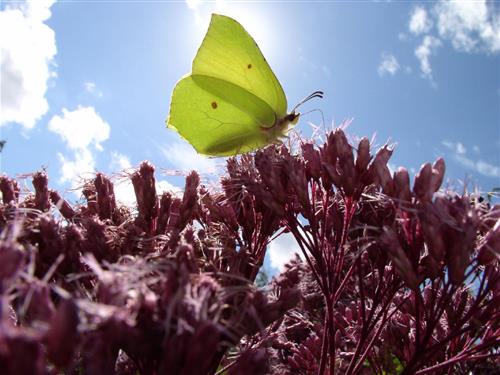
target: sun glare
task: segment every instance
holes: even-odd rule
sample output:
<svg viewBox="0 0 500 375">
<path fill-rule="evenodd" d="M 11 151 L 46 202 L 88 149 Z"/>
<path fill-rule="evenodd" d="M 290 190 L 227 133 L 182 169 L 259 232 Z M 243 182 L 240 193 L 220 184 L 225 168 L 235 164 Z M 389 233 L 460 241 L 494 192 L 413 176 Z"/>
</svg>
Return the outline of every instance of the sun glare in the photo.
<svg viewBox="0 0 500 375">
<path fill-rule="evenodd" d="M 268 14 L 258 7 L 249 7 L 248 4 L 243 4 L 221 0 L 213 2 L 204 2 L 200 0 L 187 0 L 188 7 L 193 13 L 194 17 L 195 31 L 193 34 L 193 43 L 199 46 L 204 35 L 205 35 L 210 19 L 212 13 L 222 14 L 233 18 L 239 22 L 249 33 L 254 39 L 270 64 L 272 68 L 280 58 L 276 42 L 278 38 L 279 30 L 275 30 L 277 23 Z"/>
</svg>

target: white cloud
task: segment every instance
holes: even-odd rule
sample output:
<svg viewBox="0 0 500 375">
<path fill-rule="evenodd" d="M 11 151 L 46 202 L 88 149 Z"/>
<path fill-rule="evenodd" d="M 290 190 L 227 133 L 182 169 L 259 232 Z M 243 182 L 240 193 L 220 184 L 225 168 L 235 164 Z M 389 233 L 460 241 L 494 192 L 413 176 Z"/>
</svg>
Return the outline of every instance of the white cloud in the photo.
<svg viewBox="0 0 500 375">
<path fill-rule="evenodd" d="M 201 4 L 201 0 L 187 0 L 185 1 L 189 9 L 195 9 Z"/>
<path fill-rule="evenodd" d="M 50 9 L 56 0 L 37 0 L 6 7 L 0 14 L 0 40 L 1 60 L 0 83 L 1 89 L 0 100 L 2 115 L 0 121 L 0 125 L 13 122 L 20 124 L 26 128 L 33 128 L 38 120 L 47 112 L 49 107 L 45 97 L 49 79 L 55 76 L 53 69 L 56 50 L 55 32 L 44 22 L 52 16 Z"/>
<path fill-rule="evenodd" d="M 415 49 L 415 55 L 419 60 L 422 77 L 433 81 L 431 64 L 429 58 L 434 53 L 436 48 L 449 41 L 455 50 L 469 53 L 476 52 L 496 53 L 500 52 L 500 11 L 492 1 L 482 0 L 466 0 L 462 1 L 440 0 L 432 8 L 427 8 L 417 5 L 410 14 L 409 29 L 412 34 L 417 35 L 424 34 L 423 42 Z M 437 34 L 430 33 L 434 24 L 436 26 Z"/>
<path fill-rule="evenodd" d="M 487 0 L 465 1 L 446 1 L 440 0 L 434 8 L 437 20 L 437 26 L 439 34 L 443 39 L 449 39 L 455 49 L 467 52 L 472 52 L 483 51 L 494 53 L 500 51 L 500 13 L 493 4 L 488 4 Z"/>
<path fill-rule="evenodd" d="M 69 111 L 65 108 L 62 109 L 62 116 L 55 115 L 49 122 L 49 130 L 58 134 L 70 149 L 75 150 L 81 150 L 86 149 L 92 145 L 98 150 L 102 150 L 101 142 L 103 142 L 109 138 L 110 130 L 109 124 L 102 119 L 93 107 L 85 107 L 79 106 L 75 111 Z"/>
<path fill-rule="evenodd" d="M 102 98 L 103 96 L 103 92 L 98 89 L 96 84 L 94 82 L 88 81 L 90 82 L 84 82 L 84 87 L 87 92 L 99 98 Z"/>
<path fill-rule="evenodd" d="M 157 194 L 161 194 L 164 192 L 169 192 L 173 194 L 178 196 L 182 196 L 183 193 L 181 189 L 178 187 L 165 180 L 159 180 L 161 181 L 157 181 L 155 186 L 156 188 Z"/>
<path fill-rule="evenodd" d="M 214 173 L 216 170 L 216 164 L 215 159 L 206 157 L 197 153 L 187 142 L 173 142 L 164 147 L 159 148 L 168 161 L 173 164 L 175 168 L 186 171 L 195 170 L 204 173 Z"/>
<path fill-rule="evenodd" d="M 478 172 L 483 175 L 491 177 L 500 177 L 500 167 L 493 165 L 482 160 L 478 160 L 475 165 L 476 167 L 477 172 Z"/>
<path fill-rule="evenodd" d="M 81 183 L 83 178 L 89 177 L 89 175 L 95 172 L 95 161 L 90 150 L 86 149 L 78 149 L 80 150 L 75 150 L 73 159 L 66 158 L 62 153 L 58 153 L 58 157 L 61 163 L 60 182 L 70 182 L 72 188 L 76 189 L 81 187 Z"/>
<path fill-rule="evenodd" d="M 130 207 L 134 207 L 136 203 L 135 193 L 131 182 L 129 176 L 125 176 L 118 179 L 113 180 L 114 186 L 114 192 L 116 200 L 122 204 Z M 127 156 L 116 151 L 111 151 L 111 159 L 109 167 L 112 173 L 128 170 L 132 168 L 132 164 Z"/>
<path fill-rule="evenodd" d="M 416 35 L 429 32 L 432 26 L 432 21 L 429 19 L 426 9 L 420 6 L 416 6 L 412 11 L 410 20 L 409 24 L 409 28 L 410 32 Z"/>
<path fill-rule="evenodd" d="M 116 200 L 122 204 L 130 207 L 134 207 L 136 203 L 136 199 L 134 189 L 129 176 L 128 175 L 121 178 L 117 179 L 113 181 L 114 185 L 114 191 Z M 111 159 L 109 167 L 113 173 L 132 169 L 132 164 L 127 156 L 116 151 L 112 151 L 111 154 Z"/>
<path fill-rule="evenodd" d="M 483 160 L 475 160 L 467 156 L 467 150 L 464 145 L 459 142 L 451 142 L 446 140 L 441 143 L 452 152 L 452 156 L 454 160 L 464 167 L 468 169 L 472 170 L 484 176 L 488 177 L 499 178 L 500 176 L 500 168 L 496 165 L 491 164 Z M 476 146 L 474 146 L 473 149 L 474 150 Z"/>
<path fill-rule="evenodd" d="M 456 152 L 461 155 L 467 154 L 466 153 L 466 149 L 459 141 L 456 146 Z"/>
<path fill-rule="evenodd" d="M 301 253 L 300 249 L 295 239 L 291 233 L 284 233 L 270 243 L 268 249 L 269 258 L 271 266 L 281 271 L 283 270 L 285 264 L 292 259 L 295 255 L 295 253 Z"/>
<path fill-rule="evenodd" d="M 124 178 L 122 179 L 113 181 L 114 185 L 114 189 L 115 197 L 116 201 L 126 206 L 131 207 L 135 207 L 136 203 L 135 191 L 131 182 L 129 178 Z"/>
<path fill-rule="evenodd" d="M 456 161 L 463 166 L 476 172 L 484 176 L 489 177 L 500 178 L 500 167 L 489 163 L 483 160 L 474 160 L 470 158 L 465 155 L 457 154 L 452 155 Z"/>
<path fill-rule="evenodd" d="M 421 45 L 418 46 L 415 51 L 415 56 L 419 59 L 420 63 L 420 69 L 423 77 L 432 80 L 432 70 L 429 57 L 433 55 L 435 50 L 441 45 L 441 41 L 437 38 L 429 35 L 426 35 L 423 40 Z"/>
<path fill-rule="evenodd" d="M 48 126 L 49 130 L 59 135 L 66 145 L 69 150 L 73 151 L 73 159 L 69 159 L 60 153 L 58 154 L 61 165 L 61 182 L 70 182 L 73 188 L 81 187 L 80 178 L 95 171 L 95 161 L 93 153 L 94 149 L 100 152 L 103 148 L 101 143 L 109 138 L 110 131 L 110 127 L 95 111 L 94 107 L 83 107 L 79 106 L 76 110 L 72 111 L 63 108 L 61 116 L 57 115 L 53 116 L 49 122 Z"/>
<path fill-rule="evenodd" d="M 110 169 L 114 172 L 126 170 L 132 168 L 132 164 L 127 156 L 116 151 L 112 151 L 114 152 L 111 152 L 111 156 Z"/>
<path fill-rule="evenodd" d="M 456 143 L 449 141 L 445 140 L 441 142 L 443 145 L 455 153 L 461 155 L 465 155 L 467 151 L 466 147 L 460 142 L 456 142 Z"/>
<path fill-rule="evenodd" d="M 195 17 L 195 21 L 197 25 L 201 25 L 205 23 L 204 20 L 204 16 L 200 10 L 200 5 L 202 4 L 202 0 L 185 0 L 187 7 L 191 10 Z"/>
<path fill-rule="evenodd" d="M 379 76 L 383 76 L 387 74 L 393 75 L 399 70 L 400 66 L 395 56 L 391 54 L 384 52 L 383 51 L 381 61 L 378 67 L 378 72 Z"/>
<path fill-rule="evenodd" d="M 47 20 L 51 17 L 50 7 L 57 1 L 55 0 L 29 0 L 24 2 L 18 1 L 20 3 L 20 7 L 24 12 L 29 19 L 40 21 L 38 22 L 43 22 Z"/>
<path fill-rule="evenodd" d="M 238 1 L 228 0 L 184 0 L 187 7 L 191 12 L 194 17 L 195 23 L 195 33 L 202 35 L 206 32 L 209 21 L 212 14 L 219 14 L 228 16 L 238 20 L 255 40 L 269 62 L 274 66 L 272 62 L 277 60 L 283 54 L 277 53 L 276 46 L 281 37 L 272 26 L 277 22 L 270 12 L 260 12 L 255 8 L 241 6 Z"/>
</svg>

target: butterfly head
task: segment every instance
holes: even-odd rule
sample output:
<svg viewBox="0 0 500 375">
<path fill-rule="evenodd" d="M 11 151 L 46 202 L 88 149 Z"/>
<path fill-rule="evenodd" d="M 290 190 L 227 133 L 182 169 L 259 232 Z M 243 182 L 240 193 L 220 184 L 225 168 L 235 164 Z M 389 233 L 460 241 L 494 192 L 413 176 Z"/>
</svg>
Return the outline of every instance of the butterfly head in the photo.
<svg viewBox="0 0 500 375">
<path fill-rule="evenodd" d="M 299 119 L 300 115 L 300 113 L 293 111 L 285 117 L 285 121 L 289 124 L 294 125 L 296 125 Z"/>
<path fill-rule="evenodd" d="M 269 139 L 277 139 L 282 137 L 286 137 L 291 127 L 297 124 L 301 113 L 296 111 L 299 106 L 311 99 L 316 97 L 323 98 L 323 91 L 316 91 L 311 94 L 302 100 L 294 107 L 290 113 L 283 117 L 277 120 L 271 128 L 263 129 L 268 135 Z"/>
<path fill-rule="evenodd" d="M 323 98 L 323 94 L 325 94 L 321 91 L 316 91 L 311 94 L 299 102 L 292 110 L 286 117 L 285 115 L 284 122 L 288 125 L 296 125 L 298 121 L 301 114 L 295 110 L 304 103 L 314 98 Z"/>
</svg>

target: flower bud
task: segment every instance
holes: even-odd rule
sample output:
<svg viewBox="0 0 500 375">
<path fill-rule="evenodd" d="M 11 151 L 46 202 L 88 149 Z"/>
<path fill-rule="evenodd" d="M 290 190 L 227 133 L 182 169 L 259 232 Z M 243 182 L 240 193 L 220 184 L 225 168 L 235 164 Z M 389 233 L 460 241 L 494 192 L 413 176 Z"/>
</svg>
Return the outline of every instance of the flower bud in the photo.
<svg viewBox="0 0 500 375">
<path fill-rule="evenodd" d="M 339 173 L 336 168 L 337 166 L 336 164 L 334 165 L 323 163 L 322 166 L 326 171 L 327 176 L 329 177 L 328 180 L 332 182 L 339 189 L 343 188 L 342 187 L 342 179 Z"/>
<path fill-rule="evenodd" d="M 246 192 L 241 199 L 241 208 L 238 217 L 238 221 L 242 229 L 243 238 L 249 243 L 252 241 L 252 237 L 255 230 L 256 224 L 256 215 L 252 196 Z"/>
<path fill-rule="evenodd" d="M 0 348 L 0 368 L 2 374 L 11 375 L 46 375 L 48 372 L 44 365 L 44 359 L 43 346 L 39 343 L 39 336 L 21 328 L 8 328 L 2 327 L 0 334 L 1 345 Z"/>
<path fill-rule="evenodd" d="M 338 152 L 335 139 L 335 132 L 331 132 L 322 148 L 320 149 L 321 163 L 323 164 L 327 164 L 332 166 L 336 166 L 338 156 Z"/>
<path fill-rule="evenodd" d="M 356 163 L 356 169 L 359 175 L 360 174 L 364 172 L 365 172 L 371 159 L 370 150 L 370 145 L 369 140 L 365 137 L 363 137 L 359 143 L 358 145 Z"/>
<path fill-rule="evenodd" d="M 429 203 L 424 205 L 422 210 L 419 212 L 420 222 L 424 234 L 424 238 L 428 246 L 429 252 L 436 261 L 440 262 L 444 259 L 446 248 L 442 228 L 442 220 L 439 219 L 434 212 L 435 210 L 435 205 Z"/>
<path fill-rule="evenodd" d="M 442 183 L 444 177 L 445 169 L 445 164 L 443 159 L 439 158 L 431 167 L 431 163 L 425 163 L 421 168 L 418 174 L 416 175 L 413 190 L 415 194 L 421 202 L 427 202 L 431 201 L 433 196 L 434 192 L 438 191 Z"/>
<path fill-rule="evenodd" d="M 16 181 L 5 176 L 0 176 L 0 190 L 2 194 L 2 200 L 4 204 L 8 204 L 10 202 L 17 202 L 19 195 L 19 187 Z"/>
<path fill-rule="evenodd" d="M 304 158 L 307 177 L 309 179 L 314 179 L 315 181 L 319 181 L 321 174 L 321 163 L 319 151 L 315 149 L 313 143 L 301 143 L 302 153 L 302 157 Z"/>
<path fill-rule="evenodd" d="M 445 163 L 443 158 L 439 158 L 434 162 L 432 170 L 433 170 L 432 188 L 435 192 L 439 190 L 443 181 L 446 168 Z"/>
<path fill-rule="evenodd" d="M 57 208 L 63 217 L 67 220 L 71 220 L 75 216 L 75 212 L 74 210 L 68 202 L 62 198 L 58 192 L 54 190 L 50 190 L 49 196 L 51 201 Z"/>
<path fill-rule="evenodd" d="M 227 375 L 263 375 L 269 373 L 269 364 L 267 352 L 265 348 L 260 348 L 258 349 L 249 349 L 242 353 L 236 361 L 234 365 L 230 367 L 227 371 Z"/>
<path fill-rule="evenodd" d="M 179 374 L 183 375 L 200 374 L 205 374 L 209 373 L 213 360 L 217 352 L 217 346 L 220 342 L 221 338 L 221 329 L 214 323 L 208 320 L 206 321 L 202 321 L 191 337 L 189 345 L 186 347 L 187 351 L 184 365 L 182 370 Z"/>
<path fill-rule="evenodd" d="M 99 218 L 102 220 L 108 219 L 112 219 L 113 214 L 116 208 L 116 204 L 114 191 L 112 182 L 101 173 L 97 173 L 94 181 L 94 185 L 96 190 L 97 196 L 97 202 Z"/>
<path fill-rule="evenodd" d="M 17 273 L 21 271 L 20 267 L 24 259 L 24 252 L 22 248 L 16 241 L 12 240 L 5 241 L 1 240 L 0 243 L 0 293 L 4 293 L 7 286 L 7 281 L 13 278 Z"/>
<path fill-rule="evenodd" d="M 342 345 L 343 341 L 342 332 L 339 330 L 338 329 L 335 333 L 335 337 L 334 338 L 335 342 L 335 346 L 338 348 Z"/>
<path fill-rule="evenodd" d="M 308 181 L 306 177 L 306 172 L 303 163 L 297 160 L 289 158 L 291 159 L 285 164 L 285 171 L 289 179 L 289 191 L 295 192 L 298 199 L 302 207 L 309 207 L 309 202 Z"/>
<path fill-rule="evenodd" d="M 106 230 L 108 227 L 105 223 L 94 217 L 85 222 L 86 235 L 84 243 L 82 245 L 83 251 L 91 253 L 95 256 L 97 260 L 108 259 L 117 259 L 120 248 L 111 245 L 115 245 L 112 235 Z"/>
<path fill-rule="evenodd" d="M 74 350 L 77 344 L 77 327 L 79 320 L 77 306 L 73 300 L 63 300 L 58 307 L 58 308 L 51 320 L 50 327 L 46 335 L 47 345 L 47 354 L 51 361 L 59 368 L 67 366 L 72 358 Z"/>
<path fill-rule="evenodd" d="M 149 233 L 154 226 L 154 221 L 157 217 L 158 213 L 158 199 L 156 193 L 154 170 L 155 170 L 153 165 L 147 161 L 145 161 L 140 164 L 139 170 L 132 174 L 131 179 L 135 192 L 138 209 L 138 223 L 141 223 L 145 230 Z"/>
<path fill-rule="evenodd" d="M 430 163 L 425 163 L 417 174 L 415 178 L 413 190 L 418 199 L 422 202 L 429 202 L 432 198 L 434 191 L 432 184 L 432 167 Z"/>
<path fill-rule="evenodd" d="M 393 150 L 387 145 L 383 146 L 385 147 L 380 148 L 377 152 L 373 161 L 369 168 L 369 172 L 382 188 L 383 192 L 388 195 L 392 196 L 394 189 L 392 178 L 389 170 L 387 166 L 388 161 L 392 154 Z"/>
<path fill-rule="evenodd" d="M 434 279 L 442 274 L 442 266 L 432 255 L 428 254 L 424 256 L 423 256 L 421 260 L 421 264 L 423 268 L 423 272 L 422 272 L 425 276 L 430 278 L 431 280 L 435 280 Z"/>
<path fill-rule="evenodd" d="M 448 246 L 448 250 L 446 258 L 446 263 L 448 267 L 448 272 L 450 280 L 456 285 L 460 284 L 464 281 L 465 272 L 470 261 L 469 257 L 470 251 L 468 241 L 466 241 L 465 236 L 460 233 L 455 233 L 455 237 Z"/>
<path fill-rule="evenodd" d="M 394 197 L 401 203 L 406 202 L 410 202 L 411 198 L 411 194 L 409 184 L 410 186 L 410 180 L 409 175 L 407 169 L 400 167 L 394 174 L 393 180 L 394 182 Z"/>
<path fill-rule="evenodd" d="M 35 189 L 35 207 L 41 211 L 46 212 L 50 207 L 49 195 L 48 184 L 48 178 L 45 172 L 38 172 L 33 175 L 32 183 Z"/>
<path fill-rule="evenodd" d="M 485 265 L 495 261 L 499 262 L 500 258 L 500 220 L 499 218 L 493 228 L 489 230 L 481 242 L 479 246 L 478 253 L 478 259 L 480 264 Z"/>
<path fill-rule="evenodd" d="M 416 275 L 410 260 L 402 248 L 396 233 L 390 227 L 384 227 L 383 232 L 379 238 L 379 242 L 384 246 L 395 266 L 397 273 L 408 286 L 413 289 L 417 288 L 419 283 Z"/>
<path fill-rule="evenodd" d="M 164 192 L 160 199 L 160 203 L 159 212 L 156 231 L 157 234 L 164 234 L 166 230 L 170 214 L 170 210 L 172 203 L 172 194 L 168 192 Z"/>
<path fill-rule="evenodd" d="M 183 196 L 181 205 L 179 209 L 179 220 L 176 226 L 179 231 L 183 229 L 189 223 L 194 219 L 197 213 L 198 199 L 198 194 L 197 190 L 200 182 L 200 178 L 197 172 L 193 171 L 186 177 L 185 188 Z"/>
</svg>

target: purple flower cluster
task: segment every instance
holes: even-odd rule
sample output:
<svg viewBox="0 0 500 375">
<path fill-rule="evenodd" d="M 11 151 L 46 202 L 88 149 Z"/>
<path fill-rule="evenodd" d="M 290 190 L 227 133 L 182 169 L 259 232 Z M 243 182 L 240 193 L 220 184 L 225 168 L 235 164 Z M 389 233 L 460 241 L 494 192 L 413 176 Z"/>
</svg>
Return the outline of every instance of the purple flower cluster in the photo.
<svg viewBox="0 0 500 375">
<path fill-rule="evenodd" d="M 219 191 L 202 186 L 197 172 L 187 175 L 183 197 L 170 193 L 156 194 L 154 167 L 146 161 L 130 176 L 138 205 L 133 209 L 116 203 L 113 183 L 100 172 L 83 187 L 84 204 L 72 205 L 49 187 L 45 172 L 32 174 L 34 193 L 25 194 L 15 180 L 0 176 L 0 323 L 0 373 L 5 374 L 252 374 L 493 374 L 500 369 L 500 207 L 492 207 L 474 195 L 440 191 L 445 171 L 444 160 L 422 166 L 411 186 L 408 170 L 401 168 L 392 175 L 387 165 L 393 149 L 385 145 L 373 155 L 367 138 L 352 146 L 342 130 L 335 130 L 320 147 L 304 141 L 297 153 L 275 144 L 253 154 L 230 159 Z M 270 240 L 286 231 L 294 236 L 304 259 L 294 259 L 264 288 L 255 285 Z"/>
</svg>

